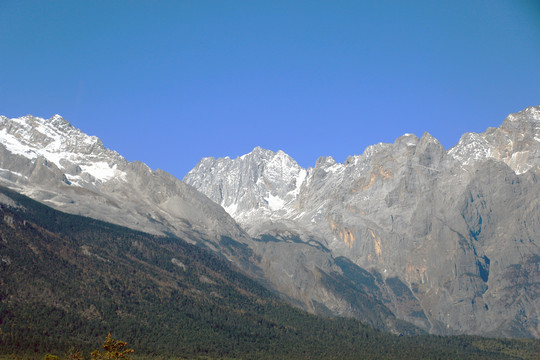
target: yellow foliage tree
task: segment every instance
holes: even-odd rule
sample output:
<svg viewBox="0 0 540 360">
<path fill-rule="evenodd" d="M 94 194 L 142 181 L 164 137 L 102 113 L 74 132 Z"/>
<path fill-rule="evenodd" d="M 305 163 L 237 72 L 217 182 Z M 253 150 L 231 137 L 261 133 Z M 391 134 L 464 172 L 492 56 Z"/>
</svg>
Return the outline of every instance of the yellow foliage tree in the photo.
<svg viewBox="0 0 540 360">
<path fill-rule="evenodd" d="M 127 346 L 127 342 L 121 341 L 117 341 L 112 338 L 110 332 L 107 336 L 105 341 L 102 346 L 105 351 L 99 352 L 101 351 L 96 350 L 91 353 L 91 358 L 98 360 L 115 360 L 115 359 L 132 360 L 127 355 L 135 351 L 132 349 L 123 349 Z"/>
</svg>

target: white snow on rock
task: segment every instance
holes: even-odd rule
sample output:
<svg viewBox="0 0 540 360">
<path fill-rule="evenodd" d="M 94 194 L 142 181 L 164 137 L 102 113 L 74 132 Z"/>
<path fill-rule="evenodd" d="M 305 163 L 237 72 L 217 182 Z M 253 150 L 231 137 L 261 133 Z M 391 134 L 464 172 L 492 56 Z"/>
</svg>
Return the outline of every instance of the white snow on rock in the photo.
<svg viewBox="0 0 540 360">
<path fill-rule="evenodd" d="M 48 120 L 28 115 L 20 118 L 9 119 L 5 116 L 0 117 L 0 143 L 9 151 L 14 154 L 23 156 L 31 160 L 41 157 L 54 164 L 62 171 L 66 172 L 66 177 L 72 184 L 81 186 L 85 177 L 80 175 L 86 173 L 98 181 L 105 182 L 114 179 L 125 180 L 126 173 L 120 170 L 118 165 L 126 163 L 125 159 L 115 152 L 105 148 L 99 138 L 87 135 L 75 128 L 59 115 L 55 115 Z M 74 173 L 69 169 L 78 167 L 82 171 L 80 174 Z"/>
<path fill-rule="evenodd" d="M 447 152 L 464 166 L 470 166 L 477 162 L 485 161 L 490 159 L 504 162 L 517 174 L 523 174 L 538 164 L 538 155 L 540 152 L 539 144 L 540 136 L 540 107 L 529 107 L 520 112 L 514 114 L 510 114 L 499 128 L 490 128 L 486 131 L 482 133 L 465 133 L 457 144 Z"/>
<path fill-rule="evenodd" d="M 311 199 L 314 183 L 327 184 L 329 191 L 339 191 L 340 186 L 350 186 L 359 193 L 368 188 L 378 179 L 391 176 L 375 164 L 381 155 L 391 153 L 403 145 L 409 151 L 420 144 L 432 143 L 439 146 L 439 141 L 426 132 L 420 140 L 415 134 L 406 134 L 396 140 L 396 144 L 380 143 L 366 147 L 362 155 L 352 155 L 343 163 L 338 163 L 330 156 L 318 158 L 314 168 L 303 169 L 291 157 L 281 150 L 275 152 L 257 147 L 251 152 L 234 159 L 228 158 L 205 158 L 185 176 L 184 181 L 193 186 L 219 204 L 241 224 L 247 228 L 258 225 L 261 221 L 270 220 L 309 218 L 318 218 L 322 213 L 305 211 L 306 199 Z M 480 162 L 488 160 L 502 161 L 512 168 L 516 174 L 523 174 L 538 165 L 540 136 L 540 107 L 533 107 L 509 116 L 500 128 L 491 128 L 483 133 L 467 133 L 462 136 L 458 144 L 446 152 L 456 161 L 456 166 L 471 167 Z"/>
</svg>

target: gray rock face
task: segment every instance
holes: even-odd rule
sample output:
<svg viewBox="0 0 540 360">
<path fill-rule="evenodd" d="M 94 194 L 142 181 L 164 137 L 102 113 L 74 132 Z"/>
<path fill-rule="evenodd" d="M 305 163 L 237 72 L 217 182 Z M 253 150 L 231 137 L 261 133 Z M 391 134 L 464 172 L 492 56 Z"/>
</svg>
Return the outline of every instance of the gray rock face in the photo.
<svg viewBox="0 0 540 360">
<path fill-rule="evenodd" d="M 302 239 L 295 233 L 286 234 L 281 221 L 279 233 L 274 237 L 266 231 L 264 238 L 252 239 L 223 208 L 192 187 L 161 170 L 154 171 L 141 162 L 128 162 L 117 153 L 106 148 L 98 138 L 86 135 L 59 116 L 47 120 L 31 116 L 14 119 L 0 117 L 0 184 L 6 186 L 62 211 L 91 217 L 151 233 L 173 235 L 209 248 L 231 260 L 243 271 L 281 294 L 290 301 L 310 311 L 330 314 L 353 315 L 366 319 L 382 328 L 408 331 L 407 325 L 401 324 L 381 300 L 369 293 L 377 290 L 370 273 L 348 279 L 340 266 L 336 265 L 331 253 L 318 242 L 302 235 Z M 282 151 L 276 154 L 259 148 L 250 156 L 228 163 L 224 158 L 222 172 L 228 172 L 240 167 L 237 175 L 247 174 L 242 182 L 248 187 L 254 178 L 255 193 L 245 192 L 241 185 L 233 189 L 213 185 L 214 196 L 235 197 L 228 208 L 232 213 L 237 202 L 242 208 L 251 207 L 260 219 L 272 222 L 271 212 L 277 212 L 298 196 L 300 182 L 296 180 L 307 173 Z M 347 263 L 347 271 L 355 276 L 356 265 Z M 358 279 L 372 281 L 367 285 L 357 287 Z M 363 300 L 343 297 L 344 290 Z M 214 165 L 201 162 L 200 168 L 212 169 Z M 326 286 L 320 279 L 326 279 Z"/>
<path fill-rule="evenodd" d="M 222 208 L 194 189 L 162 170 L 153 171 L 143 163 L 127 161 L 116 152 L 107 149 L 97 137 L 89 136 L 72 126 L 59 115 L 47 120 L 31 116 L 13 119 L 0 116 L 0 183 L 55 208 L 66 212 L 87 216 L 155 234 L 172 234 L 193 242 L 202 242 L 216 250 L 222 235 L 244 241 L 249 238 L 236 223 Z"/>
<path fill-rule="evenodd" d="M 508 117 L 499 128 L 491 128 L 482 134 L 466 133 L 456 146 L 447 151 L 427 132 L 421 138 L 408 134 L 399 138 L 392 144 L 378 144 L 367 148 L 362 155 L 351 156 L 342 165 L 331 158 L 320 158 L 314 168 L 302 169 L 287 155 L 258 149 L 237 159 L 204 159 L 183 179 L 220 204 L 256 239 L 263 239 L 269 234 L 275 239 L 297 236 L 300 245 L 285 241 L 259 244 L 253 248 L 264 260 L 259 264 L 274 287 L 308 307 L 319 304 L 331 313 L 360 317 L 352 299 L 345 296 L 347 290 L 361 292 L 363 280 L 346 289 L 334 289 L 331 285 L 354 277 L 344 264 L 358 267 L 352 273 L 365 271 L 372 276 L 375 298 L 394 314 L 431 332 L 444 334 L 467 333 L 497 336 L 540 336 L 540 248 L 540 191 L 538 179 L 540 171 L 540 107 L 531 107 Z M 298 268 L 315 269 L 303 277 L 293 272 L 292 263 Z M 314 290 L 306 294 L 299 292 L 300 284 L 308 284 Z M 306 246 L 312 247 L 309 257 L 297 249 Z M 335 274 L 340 280 L 328 281 Z"/>
</svg>

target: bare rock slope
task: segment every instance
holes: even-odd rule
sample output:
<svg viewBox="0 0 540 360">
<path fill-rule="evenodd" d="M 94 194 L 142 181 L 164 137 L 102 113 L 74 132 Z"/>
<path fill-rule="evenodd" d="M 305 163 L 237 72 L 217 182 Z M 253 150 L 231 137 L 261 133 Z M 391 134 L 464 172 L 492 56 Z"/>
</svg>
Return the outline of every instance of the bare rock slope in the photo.
<svg viewBox="0 0 540 360">
<path fill-rule="evenodd" d="M 172 234 L 193 242 L 203 242 L 212 248 L 223 236 L 242 239 L 248 238 L 232 218 L 219 206 L 191 187 L 162 170 L 153 170 L 141 162 L 129 162 L 116 152 L 106 148 L 98 137 L 85 135 L 61 117 L 57 115 L 48 120 L 31 116 L 12 119 L 0 116 L 0 183 L 55 208 L 66 212 L 87 216 L 155 234 Z"/>
</svg>

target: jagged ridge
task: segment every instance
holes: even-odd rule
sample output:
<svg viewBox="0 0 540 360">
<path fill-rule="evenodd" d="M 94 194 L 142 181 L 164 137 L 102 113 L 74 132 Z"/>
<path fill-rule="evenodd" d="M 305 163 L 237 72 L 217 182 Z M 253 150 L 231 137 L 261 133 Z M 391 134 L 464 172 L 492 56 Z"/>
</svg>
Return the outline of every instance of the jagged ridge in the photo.
<svg viewBox="0 0 540 360">
<path fill-rule="evenodd" d="M 345 257 L 358 266 L 388 279 L 394 277 L 406 284 L 411 293 L 408 306 L 398 302 L 391 292 L 386 292 L 394 313 L 433 332 L 442 333 L 466 332 L 502 336 L 540 336 L 538 316 L 539 302 L 539 269 L 529 272 L 520 302 L 513 302 L 517 289 L 508 282 L 516 269 L 529 269 L 540 254 L 538 244 L 540 229 L 537 213 L 539 207 L 540 107 L 531 107 L 508 117 L 499 128 L 491 128 L 482 134 L 466 133 L 457 145 L 448 151 L 428 133 L 419 138 L 408 133 L 391 144 L 378 144 L 367 148 L 362 155 L 351 156 L 342 165 L 331 158 L 320 158 L 314 168 L 303 169 L 282 152 L 275 153 L 258 149 L 237 159 L 204 159 L 184 179 L 227 209 L 253 237 L 263 237 L 267 234 L 293 233 L 304 239 L 309 239 L 330 250 L 332 258 Z M 265 169 L 277 157 L 286 157 L 291 167 L 281 172 L 306 175 L 292 177 L 297 192 L 290 192 L 289 178 L 281 183 Z M 279 198 L 283 206 L 275 210 L 265 204 L 265 193 Z M 420 307 L 430 323 L 419 321 L 408 310 L 412 307 Z M 331 309 L 334 299 L 325 299 L 323 295 L 311 294 Z M 258 172 L 247 172 L 244 163 L 248 159 L 257 166 Z M 272 260 L 278 262 L 279 251 L 275 251 Z M 242 189 L 241 197 L 233 189 Z M 332 311 L 347 312 L 342 307 Z M 217 187 L 221 196 L 215 196 Z"/>
</svg>

